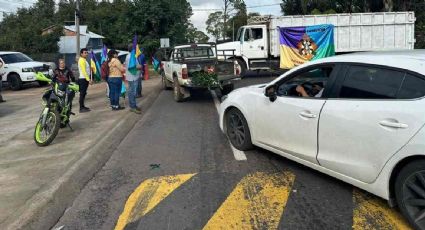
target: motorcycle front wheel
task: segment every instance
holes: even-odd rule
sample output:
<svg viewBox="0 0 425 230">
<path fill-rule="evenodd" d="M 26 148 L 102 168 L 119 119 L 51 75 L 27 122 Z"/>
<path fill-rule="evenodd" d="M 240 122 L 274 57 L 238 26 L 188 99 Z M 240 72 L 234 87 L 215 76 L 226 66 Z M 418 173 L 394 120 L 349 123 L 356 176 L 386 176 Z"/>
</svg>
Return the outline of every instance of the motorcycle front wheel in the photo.
<svg viewBox="0 0 425 230">
<path fill-rule="evenodd" d="M 34 140 L 37 145 L 43 147 L 49 145 L 54 139 L 58 133 L 60 126 L 60 116 L 58 111 L 56 110 L 51 110 L 47 113 L 46 118 L 46 120 L 44 126 L 42 123 L 42 116 L 39 120 L 36 125 L 34 133 Z"/>
</svg>

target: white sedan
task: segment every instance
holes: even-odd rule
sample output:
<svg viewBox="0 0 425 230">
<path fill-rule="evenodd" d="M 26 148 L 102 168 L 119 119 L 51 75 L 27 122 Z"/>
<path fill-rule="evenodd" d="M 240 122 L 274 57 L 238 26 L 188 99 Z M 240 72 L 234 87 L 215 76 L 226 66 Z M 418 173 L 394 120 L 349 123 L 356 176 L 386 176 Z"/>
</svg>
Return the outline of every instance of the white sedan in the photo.
<svg viewBox="0 0 425 230">
<path fill-rule="evenodd" d="M 359 187 L 388 200 L 391 206 L 397 205 L 413 226 L 418 229 L 425 229 L 425 131 L 423 127 L 425 123 L 425 50 L 361 53 L 337 56 L 310 62 L 289 71 L 268 84 L 247 87 L 235 90 L 227 96 L 223 97 L 220 109 L 220 126 L 234 147 L 240 150 L 250 150 L 254 145 L 268 150 Z"/>
</svg>

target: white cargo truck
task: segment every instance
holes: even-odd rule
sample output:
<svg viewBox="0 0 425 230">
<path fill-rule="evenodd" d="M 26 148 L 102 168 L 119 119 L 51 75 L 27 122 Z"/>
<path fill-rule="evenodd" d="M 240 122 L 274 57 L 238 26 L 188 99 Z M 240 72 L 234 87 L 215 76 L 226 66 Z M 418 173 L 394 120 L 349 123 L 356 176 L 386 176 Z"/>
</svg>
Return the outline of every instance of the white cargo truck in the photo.
<svg viewBox="0 0 425 230">
<path fill-rule="evenodd" d="M 415 41 L 414 32 L 415 17 L 414 12 L 381 12 L 377 13 L 364 13 L 342 14 L 288 16 L 265 16 L 253 17 L 246 26 L 239 28 L 236 41 L 219 44 L 217 48 L 221 50 L 235 49 L 235 54 L 238 62 L 242 69 L 242 74 L 247 70 L 258 70 L 279 69 L 280 47 L 279 32 L 278 27 L 286 27 L 309 26 L 323 24 L 330 24 L 334 25 L 334 44 L 336 53 L 343 53 L 363 51 L 398 50 L 399 49 L 413 49 Z"/>
</svg>

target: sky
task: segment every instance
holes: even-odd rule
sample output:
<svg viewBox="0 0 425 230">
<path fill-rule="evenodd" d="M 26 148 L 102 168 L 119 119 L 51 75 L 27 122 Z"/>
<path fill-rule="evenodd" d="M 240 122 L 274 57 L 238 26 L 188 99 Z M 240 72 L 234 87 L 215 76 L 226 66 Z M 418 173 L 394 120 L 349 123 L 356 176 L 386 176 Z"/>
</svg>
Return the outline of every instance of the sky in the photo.
<svg viewBox="0 0 425 230">
<path fill-rule="evenodd" d="M 197 29 L 205 32 L 206 27 L 205 23 L 207 19 L 209 14 L 215 11 L 196 11 L 196 9 L 221 9 L 223 6 L 223 0 L 188 0 L 194 10 L 191 19 L 191 21 Z M 282 0 L 245 0 L 247 7 L 248 12 L 257 12 L 263 14 L 281 15 L 280 9 L 279 5 L 256 7 L 254 6 L 267 5 L 278 4 L 282 2 Z M 32 2 L 36 2 L 36 0 L 0 0 L 0 21 L 3 15 L 2 12 L 15 12 L 18 7 L 30 7 Z M 249 8 L 253 6 L 255 8 Z"/>
<path fill-rule="evenodd" d="M 222 0 L 188 0 L 192 7 L 193 11 L 193 16 L 191 17 L 191 21 L 198 30 L 205 32 L 206 25 L 205 23 L 210 13 L 215 11 L 197 11 L 194 9 L 222 9 L 224 4 Z M 257 12 L 263 15 L 268 14 L 279 16 L 281 15 L 280 6 L 271 4 L 277 4 L 282 3 L 282 0 L 245 0 L 245 4 L 247 5 L 247 9 L 248 13 L 253 12 Z M 273 5 L 271 6 L 255 7 L 261 5 Z M 253 7 L 255 8 L 249 8 Z"/>
</svg>

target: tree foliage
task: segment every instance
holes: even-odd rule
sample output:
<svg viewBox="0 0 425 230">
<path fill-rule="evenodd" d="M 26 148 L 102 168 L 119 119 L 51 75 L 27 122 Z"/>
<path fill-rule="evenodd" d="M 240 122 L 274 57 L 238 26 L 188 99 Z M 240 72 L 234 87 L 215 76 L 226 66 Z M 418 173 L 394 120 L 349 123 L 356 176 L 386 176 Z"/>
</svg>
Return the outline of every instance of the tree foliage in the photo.
<svg viewBox="0 0 425 230">
<path fill-rule="evenodd" d="M 188 0 L 102 0 L 80 0 L 80 25 L 88 25 L 88 30 L 105 36 L 104 43 L 109 47 L 125 49 L 136 33 L 142 46 L 147 53 L 159 47 L 159 38 L 166 37 L 170 38 L 171 45 L 187 42 L 190 26 L 189 19 L 193 13 Z M 44 52 L 58 52 L 57 42 L 61 34 L 57 31 L 47 36 L 41 36 L 42 29 L 54 25 L 61 27 L 67 24 L 74 24 L 76 0 L 60 0 L 55 9 L 55 0 L 39 0 L 32 8 L 20 9 L 14 14 L 6 15 L 0 25 L 0 50 L 15 50 L 29 53 Z M 190 32 L 200 39 L 206 39 L 195 30 Z"/>
</svg>

